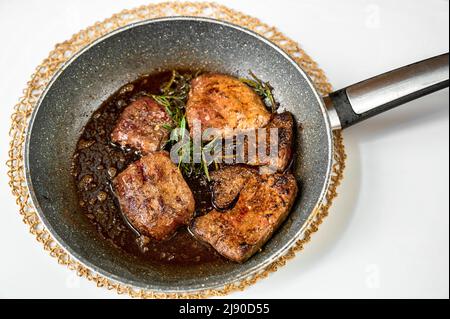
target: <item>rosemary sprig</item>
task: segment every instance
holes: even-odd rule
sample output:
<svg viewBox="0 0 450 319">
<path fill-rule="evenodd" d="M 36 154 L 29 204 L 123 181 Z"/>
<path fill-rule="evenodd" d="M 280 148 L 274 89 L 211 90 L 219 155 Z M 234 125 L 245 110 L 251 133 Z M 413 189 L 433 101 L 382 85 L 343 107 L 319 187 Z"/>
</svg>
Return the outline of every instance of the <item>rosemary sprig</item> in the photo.
<svg viewBox="0 0 450 319">
<path fill-rule="evenodd" d="M 267 101 L 266 105 L 272 113 L 276 113 L 279 105 L 275 100 L 273 93 L 273 88 L 268 82 L 264 82 L 259 79 L 250 69 L 249 74 L 252 79 L 240 78 L 240 81 L 246 84 L 250 87 L 265 101 Z"/>
<path fill-rule="evenodd" d="M 159 95 L 149 94 L 157 103 L 164 107 L 167 113 L 173 121 L 173 125 L 165 124 L 162 126 L 170 132 L 170 138 L 165 147 L 169 150 L 172 146 L 180 141 L 184 141 L 186 137 L 185 132 L 188 128 L 186 117 L 186 105 L 190 87 L 190 81 L 201 73 L 199 72 L 193 73 L 181 73 L 173 70 L 170 79 L 161 86 Z M 194 163 L 194 149 L 192 140 L 189 136 L 184 144 L 180 149 L 178 154 L 180 159 L 178 166 L 183 175 L 188 177 L 194 175 L 203 175 L 210 181 L 209 166 L 214 164 L 217 170 L 219 166 L 216 159 L 208 160 L 206 156 L 207 152 L 216 151 L 215 146 L 215 140 L 201 146 L 200 163 Z M 277 111 L 278 105 L 273 95 L 273 89 L 268 82 L 261 81 L 253 72 L 249 70 L 250 79 L 242 78 L 240 80 L 251 88 L 262 98 L 265 103 L 267 108 L 273 113 Z"/>
<path fill-rule="evenodd" d="M 181 136 L 181 140 L 183 140 L 185 136 L 186 124 L 186 119 L 184 115 L 183 115 L 182 119 L 181 119 L 179 127 L 180 129 Z"/>
<path fill-rule="evenodd" d="M 169 149 L 177 142 L 187 140 L 183 146 L 179 149 L 178 154 L 180 160 L 178 164 L 179 170 L 186 176 L 199 175 L 203 174 L 210 181 L 209 167 L 212 163 L 208 163 L 206 159 L 205 152 L 209 150 L 212 146 L 212 141 L 206 145 L 201 147 L 201 163 L 193 163 L 194 153 L 193 141 L 190 137 L 186 138 L 185 133 L 188 129 L 188 125 L 186 119 L 186 105 L 190 87 L 190 81 L 194 78 L 199 75 L 199 71 L 193 74 L 181 73 L 173 69 L 172 75 L 168 82 L 162 85 L 160 89 L 161 94 L 157 95 L 153 94 L 149 94 L 157 103 L 164 107 L 167 113 L 173 121 L 173 125 L 165 124 L 162 126 L 170 132 L 170 138 L 164 148 Z M 183 159 L 188 161 L 184 163 Z"/>
<path fill-rule="evenodd" d="M 171 78 L 166 85 L 165 84 L 161 90 L 164 94 L 165 93 L 170 89 L 174 82 L 176 78 L 177 74 L 178 73 L 174 70 L 173 69 Z"/>
<path fill-rule="evenodd" d="M 210 178 L 208 165 L 205 160 L 203 156 L 203 152 L 202 154 L 202 158 L 201 163 L 204 170 L 205 175 L 208 181 L 212 180 Z"/>
</svg>

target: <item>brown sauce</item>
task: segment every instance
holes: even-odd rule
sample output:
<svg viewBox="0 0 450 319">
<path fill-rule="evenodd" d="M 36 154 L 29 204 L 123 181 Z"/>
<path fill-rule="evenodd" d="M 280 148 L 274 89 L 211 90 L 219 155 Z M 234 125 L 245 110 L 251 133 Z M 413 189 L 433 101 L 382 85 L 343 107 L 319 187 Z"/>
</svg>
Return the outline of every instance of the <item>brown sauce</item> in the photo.
<svg viewBox="0 0 450 319">
<path fill-rule="evenodd" d="M 110 185 L 113 178 L 130 164 L 140 158 L 140 154 L 132 149 L 123 149 L 113 144 L 110 139 L 110 134 L 119 116 L 125 107 L 144 93 L 160 94 L 160 86 L 171 78 L 171 71 L 144 76 L 133 83 L 124 86 L 100 106 L 90 119 L 84 129 L 77 145 L 77 149 L 74 155 L 73 170 L 79 201 L 82 211 L 86 216 L 96 227 L 100 234 L 125 252 L 147 261 L 161 264 L 190 265 L 196 265 L 228 262 L 216 252 L 213 248 L 194 239 L 186 227 L 180 229 L 171 239 L 161 242 L 150 240 L 143 250 L 140 238 L 127 223 L 124 219 Z M 203 214 L 212 209 L 209 185 L 205 179 L 192 176 L 186 179 L 193 192 L 196 203 L 197 215 Z M 184 74 L 189 71 L 179 71 Z"/>
</svg>

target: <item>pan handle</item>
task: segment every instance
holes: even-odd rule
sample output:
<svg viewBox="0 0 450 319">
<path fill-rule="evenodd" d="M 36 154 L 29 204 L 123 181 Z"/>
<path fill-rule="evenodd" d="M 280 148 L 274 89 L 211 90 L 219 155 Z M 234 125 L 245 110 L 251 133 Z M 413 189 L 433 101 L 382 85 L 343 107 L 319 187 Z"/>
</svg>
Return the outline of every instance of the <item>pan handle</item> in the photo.
<svg viewBox="0 0 450 319">
<path fill-rule="evenodd" d="M 390 109 L 449 86 L 449 54 L 447 53 L 391 71 L 358 83 L 337 91 L 324 98 L 325 103 L 328 108 L 331 124 L 334 129 L 342 128 L 343 129 Z"/>
</svg>

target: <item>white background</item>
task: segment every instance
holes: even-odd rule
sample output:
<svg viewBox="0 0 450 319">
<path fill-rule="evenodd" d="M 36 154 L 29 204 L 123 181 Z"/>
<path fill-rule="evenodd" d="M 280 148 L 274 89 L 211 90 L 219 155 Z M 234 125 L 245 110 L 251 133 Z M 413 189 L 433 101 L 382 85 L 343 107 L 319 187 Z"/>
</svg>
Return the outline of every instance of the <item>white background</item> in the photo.
<svg viewBox="0 0 450 319">
<path fill-rule="evenodd" d="M 348 158 L 344 181 L 330 215 L 304 251 L 275 274 L 244 291 L 231 295 L 240 298 L 296 298 L 337 297 L 372 298 L 449 297 L 449 90 L 423 98 L 347 130 L 345 136 Z M 74 33 L 123 9 L 151 2 L 147 0 L 32 1 L 0 0 L 0 266 L 0 297 L 85 298 L 115 298 L 117 294 L 96 287 L 85 279 L 80 279 L 49 256 L 28 232 L 21 219 L 7 183 L 6 168 L 9 120 L 12 109 L 34 69 L 46 56 L 56 43 L 66 40 Z M 259 18 L 296 40 L 323 68 L 336 89 L 396 67 L 449 51 L 449 2 L 442 0 L 402 1 L 376 0 L 308 0 L 292 1 L 284 0 L 232 1 L 218 1 Z"/>
</svg>

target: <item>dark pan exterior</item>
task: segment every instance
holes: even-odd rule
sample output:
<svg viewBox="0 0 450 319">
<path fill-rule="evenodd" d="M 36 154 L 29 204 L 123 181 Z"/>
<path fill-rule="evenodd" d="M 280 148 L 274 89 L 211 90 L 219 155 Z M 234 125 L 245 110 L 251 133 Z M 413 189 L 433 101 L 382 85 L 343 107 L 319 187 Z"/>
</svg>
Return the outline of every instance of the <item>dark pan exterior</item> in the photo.
<svg viewBox="0 0 450 319">
<path fill-rule="evenodd" d="M 26 177 L 36 207 L 40 217 L 55 239 L 73 256 L 86 266 L 109 278 L 126 284 L 161 292 L 189 292 L 210 288 L 217 288 L 250 275 L 273 261 L 298 239 L 306 223 L 323 197 L 328 185 L 332 160 L 332 143 L 331 130 L 323 103 L 305 73 L 281 50 L 260 36 L 239 27 L 209 19 L 180 17 L 146 21 L 125 27 L 102 38 L 72 58 L 55 76 L 40 100 L 33 114 L 28 130 L 25 153 Z M 121 86 L 144 74 L 174 68 L 197 68 L 245 77 L 250 69 L 261 78 L 270 82 L 275 89 L 276 98 L 281 102 L 282 109 L 291 111 L 302 128 L 297 136 L 299 155 L 296 161 L 296 172 L 300 185 L 300 195 L 289 218 L 262 251 L 243 264 L 230 263 L 220 267 L 178 268 L 160 267 L 139 261 L 117 249 L 99 236 L 94 228 L 80 211 L 70 173 L 71 160 L 79 135 L 92 113 L 112 94 Z"/>
</svg>

